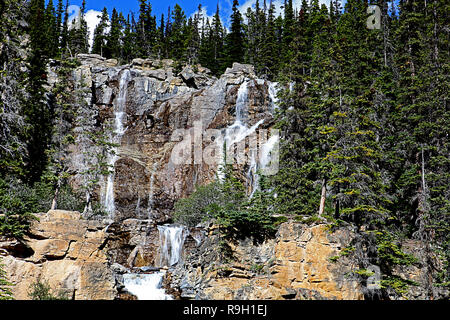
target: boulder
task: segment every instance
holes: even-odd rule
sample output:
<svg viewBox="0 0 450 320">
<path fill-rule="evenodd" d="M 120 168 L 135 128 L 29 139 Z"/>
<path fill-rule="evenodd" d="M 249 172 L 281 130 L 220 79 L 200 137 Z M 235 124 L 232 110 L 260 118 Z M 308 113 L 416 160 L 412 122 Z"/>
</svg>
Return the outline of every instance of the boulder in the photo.
<svg viewBox="0 0 450 320">
<path fill-rule="evenodd" d="M 224 74 L 227 75 L 238 75 L 242 74 L 246 76 L 255 77 L 257 77 L 255 75 L 254 66 L 249 64 L 242 64 L 235 62 L 234 64 L 233 62 L 232 68 L 227 68 Z"/>
</svg>

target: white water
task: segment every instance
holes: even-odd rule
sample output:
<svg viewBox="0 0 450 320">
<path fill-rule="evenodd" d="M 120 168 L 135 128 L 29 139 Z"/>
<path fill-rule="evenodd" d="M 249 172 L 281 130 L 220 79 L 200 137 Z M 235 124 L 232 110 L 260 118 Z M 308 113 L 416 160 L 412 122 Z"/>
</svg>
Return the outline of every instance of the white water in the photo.
<svg viewBox="0 0 450 320">
<path fill-rule="evenodd" d="M 271 99 L 272 105 L 272 112 L 276 109 L 278 108 L 278 104 L 279 100 L 277 96 L 278 92 L 278 87 L 277 89 L 278 83 L 276 82 L 269 82 L 268 91 L 269 91 L 269 95 Z"/>
<path fill-rule="evenodd" d="M 157 168 L 157 163 L 154 163 L 150 179 L 149 193 L 148 204 L 148 219 L 151 219 L 152 217 L 152 213 L 154 205 L 154 184 L 155 176 Z"/>
<path fill-rule="evenodd" d="M 244 81 L 240 86 L 238 90 L 235 109 L 235 113 L 236 115 L 234 123 L 225 129 L 225 136 L 223 140 L 218 139 L 218 143 L 225 143 L 226 150 L 222 150 L 222 155 L 219 160 L 218 173 L 217 173 L 219 181 L 223 181 L 225 177 L 224 169 L 225 165 L 225 156 L 224 152 L 226 152 L 227 158 L 227 162 L 230 162 L 229 156 L 233 156 L 234 145 L 242 141 L 248 136 L 252 135 L 256 130 L 264 121 L 264 119 L 262 119 L 252 126 L 248 127 L 245 122 L 247 115 L 248 93 L 248 81 Z"/>
<path fill-rule="evenodd" d="M 150 274 L 137 274 L 129 273 L 123 275 L 124 285 L 127 290 L 138 298 L 138 300 L 174 300 L 170 295 L 167 295 L 162 287 L 162 283 L 165 272 L 157 272 Z"/>
<path fill-rule="evenodd" d="M 119 83 L 119 90 L 114 109 L 115 120 L 114 123 L 114 131 L 110 140 L 115 144 L 120 144 L 122 137 L 126 130 L 123 124 L 123 119 L 126 114 L 125 109 L 128 83 L 130 80 L 130 71 L 126 69 L 121 72 Z M 108 167 L 113 171 L 108 175 L 103 204 L 105 210 L 111 217 L 115 212 L 114 185 L 114 180 L 115 176 L 114 171 L 114 165 L 119 158 L 118 155 L 118 147 L 113 147 L 108 158 Z"/>
<path fill-rule="evenodd" d="M 136 296 L 140 300 L 172 300 L 173 298 L 169 295 L 167 295 L 162 287 L 162 282 L 166 271 L 154 272 L 156 273 L 147 274 L 129 273 L 123 275 L 124 285 L 127 291 Z M 160 256 L 159 267 L 171 267 L 181 260 L 182 251 L 185 240 L 189 232 L 185 227 L 172 225 L 157 226 L 160 236 L 160 246 L 159 248 Z"/>
<path fill-rule="evenodd" d="M 189 232 L 185 227 L 181 226 L 167 225 L 158 226 L 160 242 L 160 258 L 159 265 L 171 267 L 180 261 L 182 253 L 183 246 L 186 238 Z"/>
</svg>

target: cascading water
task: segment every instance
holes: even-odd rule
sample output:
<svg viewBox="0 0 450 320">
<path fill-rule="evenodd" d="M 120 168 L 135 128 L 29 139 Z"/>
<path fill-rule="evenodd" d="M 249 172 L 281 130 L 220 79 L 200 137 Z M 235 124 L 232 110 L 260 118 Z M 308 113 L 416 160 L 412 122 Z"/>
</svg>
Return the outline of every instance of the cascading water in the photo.
<svg viewBox="0 0 450 320">
<path fill-rule="evenodd" d="M 126 289 L 140 300 L 173 300 L 171 296 L 166 294 L 162 286 L 163 279 L 166 271 L 161 271 L 149 274 L 129 273 L 123 275 L 123 282 Z M 171 267 L 181 260 L 182 251 L 185 240 L 189 232 L 185 227 L 172 225 L 157 226 L 160 236 L 160 244 L 159 248 L 160 256 L 159 267 Z"/>
<path fill-rule="evenodd" d="M 123 282 L 126 289 L 132 294 L 136 296 L 138 300 L 174 300 L 170 295 L 167 295 L 162 287 L 162 283 L 165 272 L 157 272 L 150 274 L 133 274 L 131 273 L 123 275 Z"/>
<path fill-rule="evenodd" d="M 247 174 L 247 179 L 251 185 L 251 189 L 250 198 L 254 195 L 255 191 L 259 189 L 259 176 L 257 171 L 266 169 L 272 160 L 271 153 L 279 141 L 279 135 L 272 135 L 264 144 L 260 145 L 259 154 L 258 160 L 256 160 L 255 151 L 251 149 L 251 160 Z M 271 112 L 274 112 L 278 107 L 278 96 L 277 98 L 278 91 L 277 87 L 278 83 L 274 82 L 269 82 L 268 87 L 269 96 L 271 100 L 271 106 L 272 104 Z"/>
<path fill-rule="evenodd" d="M 188 230 L 182 226 L 166 225 L 158 226 L 160 238 L 160 259 L 159 263 L 161 267 L 166 266 L 170 267 L 174 265 L 180 261 L 181 256 L 184 243 L 186 238 L 188 234 Z"/>
<path fill-rule="evenodd" d="M 131 78 L 129 69 L 125 69 L 120 73 L 119 86 L 119 90 L 114 109 L 115 120 L 114 123 L 114 130 L 111 136 L 110 141 L 114 144 L 119 145 L 122 137 L 126 130 L 123 124 L 123 119 L 126 114 L 125 110 L 128 84 Z M 107 177 L 106 188 L 103 203 L 104 209 L 111 217 L 115 212 L 114 185 L 114 180 L 115 176 L 114 171 L 114 166 L 119 157 L 118 156 L 118 149 L 115 145 L 110 152 L 107 163 L 109 168 L 113 170 Z"/>
<path fill-rule="evenodd" d="M 258 127 L 265 121 L 262 119 L 252 126 L 248 127 L 245 123 L 247 116 L 248 92 L 248 85 L 249 81 L 244 81 L 240 86 L 238 90 L 236 102 L 236 106 L 235 113 L 236 115 L 234 123 L 230 126 L 226 128 L 225 133 L 224 139 L 217 142 L 221 143 L 225 143 L 226 149 L 227 150 L 223 150 L 221 158 L 219 159 L 218 174 L 219 181 L 223 181 L 224 177 L 225 157 L 224 151 L 229 154 L 232 149 L 234 144 L 238 143 L 255 132 Z"/>
<path fill-rule="evenodd" d="M 149 193 L 148 204 L 148 219 L 151 219 L 154 205 L 154 183 L 157 167 L 157 163 L 154 163 L 150 179 Z"/>
</svg>

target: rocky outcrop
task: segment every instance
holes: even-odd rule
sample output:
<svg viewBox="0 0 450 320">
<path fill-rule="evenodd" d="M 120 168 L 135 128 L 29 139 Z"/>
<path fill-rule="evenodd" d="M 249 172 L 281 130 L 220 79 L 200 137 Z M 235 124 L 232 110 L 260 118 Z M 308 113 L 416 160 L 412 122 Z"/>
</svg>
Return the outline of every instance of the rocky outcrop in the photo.
<svg viewBox="0 0 450 320">
<path fill-rule="evenodd" d="M 303 224 L 290 222 L 282 224 L 275 239 L 268 240 L 257 246 L 249 239 L 242 240 L 235 243 L 230 243 L 232 251 L 232 257 L 225 258 L 220 256 L 217 246 L 217 235 L 214 227 L 210 232 L 211 234 L 198 250 L 193 252 L 184 265 L 177 268 L 172 275 L 172 286 L 179 287 L 181 298 L 196 299 L 353 299 L 362 299 L 363 295 L 358 282 L 347 275 L 352 274 L 352 262 L 342 258 L 337 264 L 329 259 L 337 255 L 347 246 L 353 238 L 353 231 L 347 228 L 341 229 L 334 233 L 330 233 L 326 225 L 307 226 Z"/>
<path fill-rule="evenodd" d="M 106 60 L 99 55 L 78 55 L 81 65 L 73 71 L 73 81 L 83 103 L 79 106 L 72 131 L 74 143 L 68 147 L 70 153 L 68 171 L 73 173 L 71 183 L 75 190 L 80 190 L 91 184 L 92 190 L 88 190 L 87 200 L 103 204 L 107 197 L 108 183 L 113 184 L 115 205 L 113 217 L 117 221 L 133 218 L 143 219 L 148 218 L 162 222 L 170 220 L 171 212 L 175 201 L 192 193 L 196 185 L 205 184 L 215 178 L 218 166 L 198 159 L 197 149 L 188 156 L 190 161 L 181 164 L 173 162 L 174 148 L 190 136 L 200 145 L 200 155 L 212 142 L 204 131 L 208 129 L 223 130 L 234 121 L 236 100 L 239 87 L 245 80 L 249 81 L 248 126 L 252 125 L 264 118 L 261 128 L 271 127 L 273 102 L 269 93 L 269 82 L 257 79 L 252 66 L 235 63 L 219 80 L 211 76 L 208 69 L 198 66 L 185 66 L 178 75 L 173 60 L 134 59 L 130 65 L 117 66 L 116 61 Z M 119 121 L 125 130 L 118 139 L 116 126 Z M 104 173 L 107 166 L 112 171 L 113 179 Z M 117 112 L 123 102 L 123 112 Z M 113 162 L 111 157 L 118 157 Z M 111 146 L 118 143 L 117 148 Z"/>
<path fill-rule="evenodd" d="M 332 231 L 327 224 L 309 225 L 292 221 L 281 224 L 276 237 L 257 244 L 248 238 L 229 243 L 226 252 L 216 226 L 188 229 L 180 262 L 175 267 L 161 266 L 161 237 L 156 222 L 151 220 L 127 219 L 120 223 L 107 224 L 101 221 L 83 219 L 78 212 L 54 210 L 45 213 L 37 214 L 39 220 L 33 223 L 26 237 L 22 241 L 4 238 L 0 238 L 0 255 L 8 281 L 13 282 L 12 291 L 15 299 L 28 299 L 32 284 L 39 280 L 48 283 L 54 292 L 64 292 L 69 299 L 88 300 L 136 299 L 124 286 L 123 275 L 127 273 L 152 273 L 162 269 L 167 270 L 164 282 L 166 292 L 178 299 L 258 299 L 297 300 L 338 299 L 351 300 L 368 298 L 371 289 L 357 275 L 358 263 L 350 253 L 356 230 L 348 226 L 342 226 Z M 394 275 L 414 282 L 401 297 L 392 294 L 391 299 L 425 299 L 427 295 L 427 275 L 423 267 L 426 261 L 423 255 L 423 244 L 417 241 L 405 243 L 403 249 L 417 257 L 417 263 L 407 266 L 397 266 Z M 441 288 L 433 288 L 436 299 L 446 297 L 449 293 Z"/>
<path fill-rule="evenodd" d="M 3 259 L 4 268 L 7 273 L 8 280 L 14 284 L 12 290 L 15 299 L 29 299 L 28 294 L 32 284 L 39 280 L 48 283 L 53 290 L 63 292 L 68 298 L 80 300 L 112 300 L 116 295 L 114 275 L 109 266 L 107 257 L 104 250 L 106 235 L 105 231 L 106 225 L 99 221 L 89 221 L 80 219 L 81 213 L 55 210 L 44 214 L 38 214 L 39 221 L 34 222 L 28 234 L 23 241 L 4 239 L 0 240 L 0 254 L 4 255 Z"/>
</svg>

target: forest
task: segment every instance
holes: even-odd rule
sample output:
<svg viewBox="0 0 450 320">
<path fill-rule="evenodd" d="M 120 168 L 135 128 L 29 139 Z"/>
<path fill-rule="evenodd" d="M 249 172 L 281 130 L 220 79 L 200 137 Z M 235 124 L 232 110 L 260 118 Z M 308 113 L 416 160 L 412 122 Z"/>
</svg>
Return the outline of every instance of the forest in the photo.
<svg viewBox="0 0 450 320">
<path fill-rule="evenodd" d="M 229 25 L 225 25 L 218 6 L 212 19 L 202 16 L 202 5 L 190 18 L 178 4 L 159 17 L 153 15 L 150 1 L 139 0 L 139 12 L 128 14 L 104 8 L 90 47 L 84 0 L 77 19 L 70 22 L 67 11 L 68 3 L 39 0 L 0 0 L 0 234 L 22 238 L 35 212 L 49 209 L 56 197 L 66 209 L 82 210 L 85 200 L 66 183 L 69 174 L 64 167 L 62 147 L 66 142 L 61 135 L 61 117 L 70 117 L 71 95 L 60 87 L 50 94 L 47 90 L 47 64 L 56 61 L 63 64 L 62 79 L 76 64 L 77 53 L 92 53 L 127 64 L 136 58 L 173 59 L 177 73 L 186 65 L 202 65 L 218 77 L 235 62 L 253 65 L 258 77 L 280 83 L 279 108 L 276 115 L 276 126 L 282 133 L 280 152 L 280 170 L 275 176 L 261 178 L 261 188 L 252 198 L 233 202 L 233 185 L 239 184 L 232 178 L 225 186 L 215 185 L 208 188 L 221 188 L 224 195 L 219 207 L 201 206 L 194 202 L 209 190 L 202 188 L 176 205 L 176 214 L 182 222 L 191 219 L 187 207 L 200 208 L 194 213 L 201 216 L 215 209 L 214 217 L 231 228 L 256 237 L 255 225 L 260 227 L 260 235 L 269 236 L 276 226 L 274 217 L 284 216 L 324 221 L 334 228 L 343 223 L 351 224 L 359 230 L 358 250 L 362 267 L 369 262 L 380 266 L 384 277 L 382 285 L 400 291 L 411 283 L 390 274 L 396 265 L 406 265 L 414 262 L 398 245 L 405 239 L 417 239 L 426 243 L 425 256 L 438 255 L 445 265 L 444 271 L 436 273 L 432 258 L 425 268 L 430 275 L 428 291 L 431 298 L 435 286 L 450 286 L 450 108 L 448 104 L 449 80 L 449 24 L 450 2 L 443 0 L 410 0 L 390 1 L 347 0 L 344 5 L 338 0 L 331 0 L 329 6 L 319 4 L 319 0 L 303 1 L 298 9 L 291 0 L 285 0 L 282 12 L 278 14 L 272 1 L 258 1 L 244 13 L 239 11 L 239 1 L 234 0 Z M 380 9 L 380 28 L 368 29 L 368 5 L 377 5 Z M 3 276 L 0 271 L 0 299 L 8 294 L 2 287 Z"/>
</svg>

